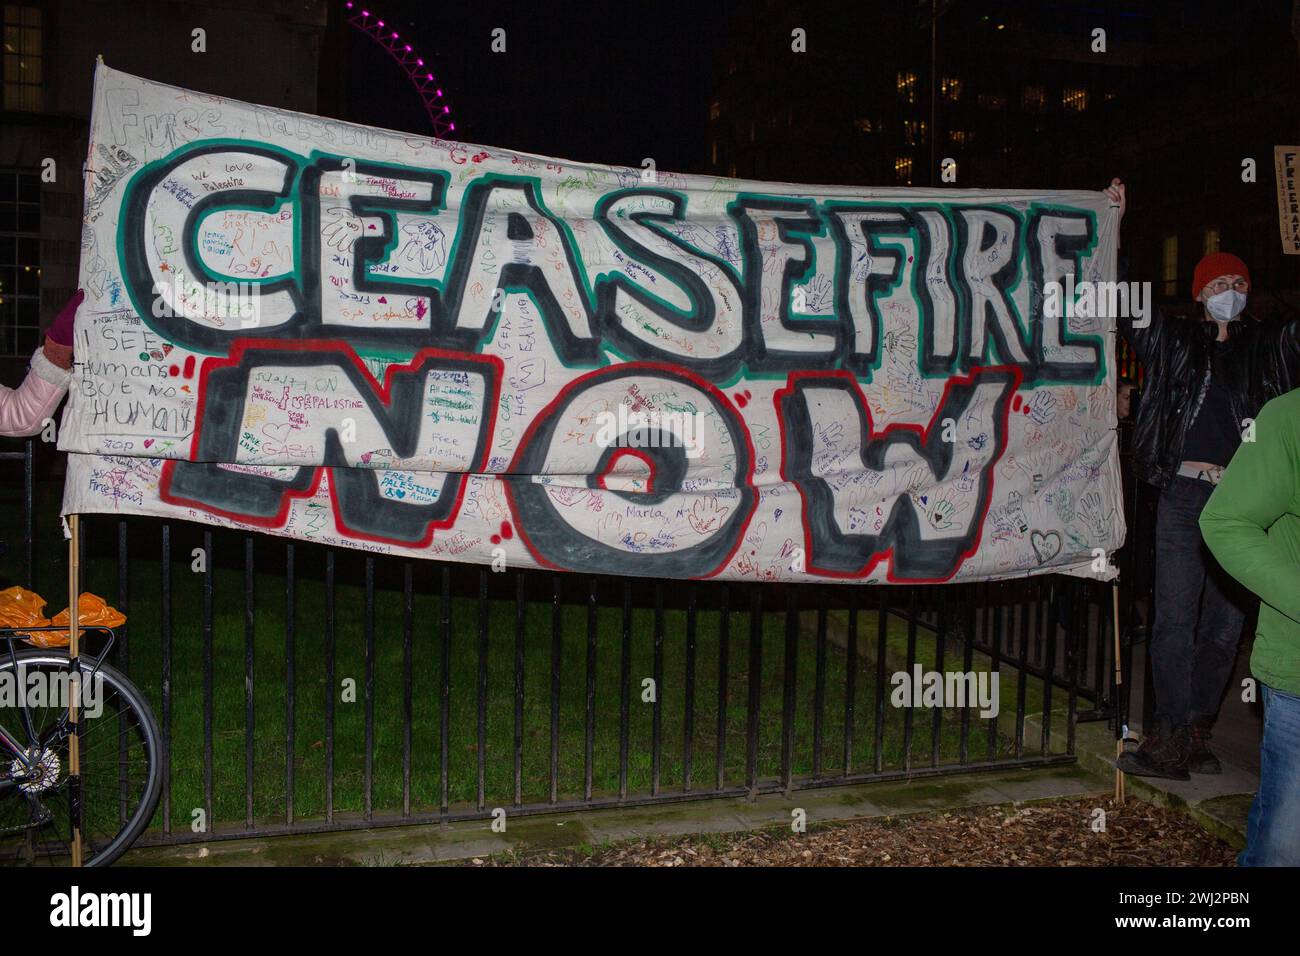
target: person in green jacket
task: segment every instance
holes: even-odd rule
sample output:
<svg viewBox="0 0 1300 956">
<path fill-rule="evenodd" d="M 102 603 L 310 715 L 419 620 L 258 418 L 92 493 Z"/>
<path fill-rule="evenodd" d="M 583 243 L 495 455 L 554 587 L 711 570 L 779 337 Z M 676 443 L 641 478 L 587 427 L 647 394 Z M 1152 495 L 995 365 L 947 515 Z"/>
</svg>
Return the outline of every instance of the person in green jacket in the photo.
<svg viewBox="0 0 1300 956">
<path fill-rule="evenodd" d="M 1253 423 L 1253 441 L 1247 424 L 1246 435 L 1201 514 L 1199 524 L 1205 542 L 1223 568 L 1262 599 L 1250 669 L 1260 684 L 1265 715 L 1260 755 L 1260 785 L 1249 814 L 1246 846 L 1238 860 L 1242 866 L 1300 866 L 1300 392 L 1299 388 L 1266 403 Z"/>
</svg>

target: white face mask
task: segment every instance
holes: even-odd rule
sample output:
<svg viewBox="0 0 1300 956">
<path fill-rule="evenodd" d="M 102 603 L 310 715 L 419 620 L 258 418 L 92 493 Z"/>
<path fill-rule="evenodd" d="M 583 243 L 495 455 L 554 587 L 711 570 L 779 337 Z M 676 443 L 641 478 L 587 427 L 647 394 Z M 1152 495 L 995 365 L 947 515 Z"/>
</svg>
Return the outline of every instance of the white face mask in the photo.
<svg viewBox="0 0 1300 956">
<path fill-rule="evenodd" d="M 1228 322 L 1238 317 L 1244 309 L 1247 301 L 1247 294 L 1230 289 L 1214 295 L 1205 300 L 1205 306 L 1210 316 L 1214 319 L 1221 322 Z"/>
</svg>

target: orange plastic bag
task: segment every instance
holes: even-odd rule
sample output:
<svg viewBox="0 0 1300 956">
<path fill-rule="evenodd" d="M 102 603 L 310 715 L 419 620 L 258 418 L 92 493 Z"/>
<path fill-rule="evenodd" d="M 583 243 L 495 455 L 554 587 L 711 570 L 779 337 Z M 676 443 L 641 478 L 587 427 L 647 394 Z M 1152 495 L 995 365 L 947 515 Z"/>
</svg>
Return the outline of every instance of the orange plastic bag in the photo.
<svg viewBox="0 0 1300 956">
<path fill-rule="evenodd" d="M 11 587 L 0 592 L 0 628 L 63 626 L 65 631 L 30 631 L 25 633 L 24 640 L 38 647 L 67 647 L 71 642 L 66 628 L 70 623 L 70 612 L 66 608 L 51 620 L 45 618 L 42 612 L 47 602 L 37 594 L 23 587 Z M 126 622 L 126 617 L 95 594 L 87 592 L 79 597 L 79 625 L 117 627 Z"/>
<path fill-rule="evenodd" d="M 0 591 L 0 628 L 17 628 L 25 626 L 36 627 L 50 624 L 43 613 L 47 602 L 37 594 L 23 587 L 17 586 Z"/>
<path fill-rule="evenodd" d="M 121 626 L 126 620 L 125 615 L 108 605 L 103 598 L 89 592 L 83 592 L 78 599 L 79 617 L 79 625 L 113 627 Z M 70 608 L 56 614 L 50 623 L 54 625 L 65 626 L 69 625 L 71 619 Z M 63 638 L 63 645 L 69 643 L 68 638 Z M 85 634 L 85 630 L 79 630 L 79 636 Z M 59 632 L 45 632 L 52 635 Z"/>
</svg>

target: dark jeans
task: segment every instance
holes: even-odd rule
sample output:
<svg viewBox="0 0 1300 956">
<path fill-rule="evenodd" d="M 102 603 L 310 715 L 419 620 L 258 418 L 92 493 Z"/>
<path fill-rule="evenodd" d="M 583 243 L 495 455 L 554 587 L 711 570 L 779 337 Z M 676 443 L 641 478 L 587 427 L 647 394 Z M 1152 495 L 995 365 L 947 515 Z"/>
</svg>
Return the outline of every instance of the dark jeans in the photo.
<svg viewBox="0 0 1300 956">
<path fill-rule="evenodd" d="M 1162 491 L 1158 502 L 1156 528 L 1155 613 L 1150 644 L 1150 658 L 1156 695 L 1156 715 L 1177 726 L 1217 715 L 1225 686 L 1232 673 L 1249 596 L 1217 563 L 1204 544 L 1197 520 L 1214 486 L 1204 481 L 1175 475 L 1170 486 Z"/>
</svg>

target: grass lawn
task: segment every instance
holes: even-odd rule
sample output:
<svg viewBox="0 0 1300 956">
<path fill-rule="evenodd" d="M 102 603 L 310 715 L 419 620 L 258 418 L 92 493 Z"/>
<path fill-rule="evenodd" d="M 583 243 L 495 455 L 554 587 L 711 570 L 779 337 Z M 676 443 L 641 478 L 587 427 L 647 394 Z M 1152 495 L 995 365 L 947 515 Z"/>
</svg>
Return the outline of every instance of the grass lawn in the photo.
<svg viewBox="0 0 1300 956">
<path fill-rule="evenodd" d="M 324 549 L 296 545 L 294 753 L 286 749 L 286 586 L 283 541 L 256 536 L 253 594 L 253 817 L 264 822 L 284 819 L 287 762 L 292 759 L 295 818 L 323 817 L 326 805 L 326 698 L 334 698 L 334 810 L 364 810 L 366 695 L 363 556 L 338 551 L 334 681 L 326 687 Z M 214 550 L 212 763 L 215 823 L 240 823 L 246 814 L 244 536 L 217 530 Z M 204 800 L 203 644 L 203 574 L 191 572 L 191 551 L 202 543 L 202 527 L 176 522 L 172 532 L 172 826 L 185 829 Z M 784 613 L 763 614 L 761 673 L 750 675 L 748 588 L 733 587 L 723 765 L 727 787 L 744 784 L 749 681 L 760 681 L 758 776 L 780 775 L 785 635 Z M 401 561 L 380 558 L 374 600 L 372 808 L 377 812 L 402 809 L 404 746 L 404 604 Z M 410 763 L 412 810 L 436 809 L 440 801 L 439 692 L 441 677 L 441 564 L 411 562 L 414 590 L 410 652 L 412 683 Z M 478 568 L 453 568 L 448 775 L 451 805 L 474 802 L 477 785 Z M 522 802 L 544 802 L 550 795 L 552 577 L 536 574 L 525 609 Z M 558 790 L 560 799 L 582 797 L 585 771 L 587 647 L 587 577 L 565 576 L 560 649 Z M 485 790 L 488 808 L 514 802 L 515 602 L 489 600 Z M 161 715 L 162 658 L 160 521 L 132 520 L 127 632 L 129 671 Z M 621 590 L 605 583 L 597 616 L 593 792 L 618 793 L 622 629 Z M 698 585 L 692 772 L 694 790 L 712 789 L 715 780 L 720 638 L 716 585 Z M 660 791 L 683 789 L 686 750 L 687 634 L 685 610 L 669 608 L 664 615 Z M 642 681 L 654 675 L 654 611 L 638 606 L 632 616 L 628 791 L 633 794 L 651 791 L 654 705 L 642 700 Z M 860 614 L 852 766 L 863 771 L 874 765 L 876 617 Z M 846 655 L 839 643 L 828 641 L 824 662 L 823 771 L 830 775 L 842 767 Z M 798 641 L 794 773 L 813 772 L 816 642 L 805 636 Z M 117 603 L 116 520 L 88 521 L 86 589 Z M 50 614 L 64 607 L 65 552 L 56 517 L 40 524 L 38 590 L 51 601 Z M 0 531 L 11 543 L 0 576 L 18 580 L 21 536 L 11 486 L 5 485 Z M 886 705 L 883 766 L 903 767 L 903 712 Z M 923 710 L 914 716 L 913 766 L 929 766 L 932 714 Z M 956 762 L 960 744 L 959 712 L 947 712 L 941 722 L 939 762 Z M 972 713 L 970 753 L 974 760 L 985 758 L 988 723 Z M 38 499 L 43 515 L 57 515 L 58 486 L 46 484 Z M 917 641 L 917 661 L 934 667 L 934 639 Z M 906 644 L 906 622 L 890 619 L 889 645 Z M 654 581 L 634 582 L 635 603 L 650 604 Z M 347 680 L 355 681 L 355 699 L 344 699 Z M 668 582 L 670 601 L 686 584 Z M 960 666 L 950 647 L 946 668 Z"/>
</svg>

